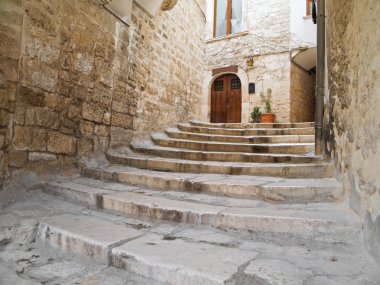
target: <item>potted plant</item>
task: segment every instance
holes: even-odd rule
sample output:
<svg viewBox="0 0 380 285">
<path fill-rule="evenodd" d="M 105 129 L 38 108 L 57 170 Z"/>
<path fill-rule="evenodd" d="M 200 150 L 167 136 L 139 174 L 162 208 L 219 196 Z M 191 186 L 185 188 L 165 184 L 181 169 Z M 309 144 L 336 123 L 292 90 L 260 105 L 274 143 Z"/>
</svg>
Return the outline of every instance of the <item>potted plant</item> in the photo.
<svg viewBox="0 0 380 285">
<path fill-rule="evenodd" d="M 251 113 L 251 118 L 253 123 L 258 123 L 260 122 L 260 118 L 261 114 L 260 107 L 254 107 L 252 112 Z"/>
<path fill-rule="evenodd" d="M 261 113 L 260 118 L 260 122 L 263 123 L 274 123 L 275 121 L 275 115 L 272 111 L 271 93 L 271 89 L 268 89 L 267 94 L 267 96 L 264 102 L 265 104 L 265 113 Z"/>
</svg>

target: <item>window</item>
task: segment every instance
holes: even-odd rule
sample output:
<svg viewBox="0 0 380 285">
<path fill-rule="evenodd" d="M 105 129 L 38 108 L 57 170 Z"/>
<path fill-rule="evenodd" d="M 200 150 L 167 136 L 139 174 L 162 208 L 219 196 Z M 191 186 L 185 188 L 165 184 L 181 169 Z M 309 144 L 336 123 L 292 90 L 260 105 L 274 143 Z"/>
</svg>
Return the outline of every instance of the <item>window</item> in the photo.
<svg viewBox="0 0 380 285">
<path fill-rule="evenodd" d="M 236 78 L 237 79 L 232 79 L 231 82 L 231 89 L 241 89 L 241 84 L 240 79 Z"/>
<path fill-rule="evenodd" d="M 223 84 L 224 86 L 223 82 L 224 84 L 223 80 L 219 80 L 221 81 L 215 81 L 214 86 L 214 91 L 223 91 Z"/>
<path fill-rule="evenodd" d="M 235 33 L 238 33 L 242 31 L 242 0 L 214 0 L 214 37 L 217 37 Z"/>
</svg>

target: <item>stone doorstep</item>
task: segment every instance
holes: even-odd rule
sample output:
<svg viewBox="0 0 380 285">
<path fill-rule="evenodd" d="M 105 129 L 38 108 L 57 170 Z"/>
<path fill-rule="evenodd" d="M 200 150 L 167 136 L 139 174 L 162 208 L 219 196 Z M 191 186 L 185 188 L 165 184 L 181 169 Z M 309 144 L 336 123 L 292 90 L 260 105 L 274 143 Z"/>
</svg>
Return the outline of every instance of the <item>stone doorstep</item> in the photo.
<svg viewBox="0 0 380 285">
<path fill-rule="evenodd" d="M 309 239 L 332 241 L 336 240 L 341 241 L 356 235 L 357 231 L 355 224 L 350 223 L 348 218 L 349 212 L 335 209 L 339 205 L 333 204 L 327 209 L 322 205 L 315 204 L 313 210 L 302 210 L 302 206 L 287 205 L 283 207 L 277 206 L 267 208 L 270 204 L 249 208 L 230 207 L 221 205 L 216 206 L 199 202 L 187 202 L 175 196 L 167 197 L 157 196 L 160 192 L 148 190 L 141 190 L 137 193 L 127 189 L 126 191 L 118 191 L 111 194 L 103 194 L 101 200 L 103 209 L 139 216 L 145 216 L 156 219 L 178 222 L 213 226 L 218 228 L 251 231 L 257 233 L 289 234 Z M 80 185 L 75 188 L 75 183 L 51 183 L 56 190 L 61 192 L 60 196 L 73 201 L 72 194 L 83 189 Z M 84 201 L 91 201 L 93 193 L 89 191 L 83 193 L 83 197 L 88 196 Z M 99 204 L 93 204 L 92 207 L 99 207 Z M 99 191 L 94 190 L 97 196 Z M 74 199 L 79 196 L 75 194 Z M 328 213 L 333 210 L 333 214 Z"/>
<path fill-rule="evenodd" d="M 332 177 L 335 170 L 332 164 L 328 163 L 287 164 L 275 163 L 238 163 L 221 161 L 220 163 L 213 161 L 207 161 L 205 162 L 193 160 L 184 160 L 159 157 L 140 157 L 128 156 L 107 152 L 106 155 L 108 160 L 112 163 L 130 166 L 143 169 L 148 169 L 160 171 L 179 172 L 183 172 L 199 174 L 199 173 L 218 174 L 248 175 L 261 176 L 271 176 L 289 178 L 295 178 L 299 177 L 308 178 L 319 178 Z M 153 155 L 160 153 L 163 156 L 177 155 L 175 151 L 169 150 L 167 152 L 152 148 L 142 148 L 134 146 L 135 151 L 149 152 Z"/>
<path fill-rule="evenodd" d="M 263 128 L 264 129 L 237 129 L 217 128 L 192 126 L 188 124 L 178 124 L 177 126 L 179 130 L 186 132 L 207 134 L 222 135 L 248 136 L 259 135 L 313 135 L 315 132 L 315 128 L 291 128 L 275 129 L 271 128 L 267 129 Z"/>
<path fill-rule="evenodd" d="M 229 176 L 214 174 L 204 174 L 196 177 L 192 174 L 182 173 L 171 173 L 137 169 L 125 167 L 111 167 L 102 169 L 94 168 L 86 168 L 82 170 L 84 175 L 97 179 L 102 179 L 102 177 L 113 177 L 109 180 L 154 189 L 183 191 L 193 193 L 203 193 L 226 197 L 256 199 L 289 203 L 299 203 L 322 202 L 332 201 L 341 198 L 342 194 L 342 187 L 334 178 L 317 180 L 313 179 L 287 179 L 271 177 L 235 176 Z"/>
<path fill-rule="evenodd" d="M 184 132 L 179 131 L 177 128 L 170 128 L 165 130 L 165 134 L 172 138 L 199 141 L 223 142 L 236 143 L 314 143 L 315 139 L 315 135 L 293 135 L 271 136 L 234 136 L 197 134 L 196 133 Z"/>
<path fill-rule="evenodd" d="M 301 128 L 314 127 L 316 123 L 312 122 L 290 123 L 210 123 L 201 121 L 191 120 L 188 122 L 193 126 L 208 127 L 229 128 L 233 128 L 231 129 L 239 128 L 237 129 L 244 128 L 250 129 L 259 128 Z"/>
<path fill-rule="evenodd" d="M 257 153 L 265 153 L 288 154 L 307 154 L 313 152 L 315 147 L 314 143 L 273 143 L 269 144 L 265 143 L 259 144 L 230 143 L 219 142 L 201 141 L 196 141 L 180 139 L 175 139 L 169 138 L 163 134 L 152 134 L 151 138 L 154 144 L 165 147 L 170 147 L 175 148 L 196 150 L 203 151 L 213 151 L 234 152 Z"/>
</svg>

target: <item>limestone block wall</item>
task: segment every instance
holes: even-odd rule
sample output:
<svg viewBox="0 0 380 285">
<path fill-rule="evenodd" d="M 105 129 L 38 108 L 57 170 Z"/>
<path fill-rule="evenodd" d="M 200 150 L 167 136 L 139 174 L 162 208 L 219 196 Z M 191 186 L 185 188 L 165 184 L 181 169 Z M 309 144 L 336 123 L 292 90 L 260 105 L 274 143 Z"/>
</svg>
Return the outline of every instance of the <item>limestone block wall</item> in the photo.
<svg viewBox="0 0 380 285">
<path fill-rule="evenodd" d="M 314 73 L 310 73 L 303 70 L 299 67 L 294 64 L 291 64 L 291 76 L 290 83 L 291 81 L 290 94 L 291 94 L 290 101 L 290 122 L 312 122 L 316 119 L 314 117 L 315 111 L 315 89 L 316 77 Z"/>
<path fill-rule="evenodd" d="M 346 1 L 336 0 L 327 1 L 327 20 L 328 74 L 329 108 L 326 113 L 326 136 L 332 136 L 332 142 L 326 148 L 331 152 L 335 160 L 337 168 L 343 177 L 344 188 L 348 195 L 351 207 L 362 217 L 365 222 L 364 232 L 367 248 L 380 264 L 380 123 L 380 56 L 379 52 L 380 40 L 379 28 L 380 20 L 378 16 L 380 11 L 380 2 L 368 0 L 358 1 L 350 0 Z"/>
<path fill-rule="evenodd" d="M 12 135 L 12 128 L 15 109 L 15 105 L 18 75 L 18 66 L 20 54 L 21 40 L 21 28 L 23 20 L 23 16 L 22 1 L 8 0 L 3 0 L 0 5 L 0 79 L 0 190 L 3 182 L 7 180 L 8 174 L 8 168 L 10 144 Z"/>
<path fill-rule="evenodd" d="M 202 9 L 203 1 L 180 0 L 173 9 L 159 12 L 155 17 L 150 16 L 134 3 L 131 25 L 126 25 L 92 0 L 40 0 L 5 0 L 0 3 L 1 28 L 0 57 L 0 91 L 2 95 L 0 102 L 0 169 L 3 177 L 8 165 L 13 168 L 25 167 L 30 162 L 56 163 L 61 162 L 70 163 L 79 156 L 94 152 L 104 152 L 107 147 L 120 144 L 127 145 L 132 137 L 190 118 L 199 111 L 197 105 L 201 98 L 202 66 L 204 51 L 203 35 L 205 20 Z"/>
<path fill-rule="evenodd" d="M 235 35 L 212 39 L 212 27 L 213 15 L 210 11 L 210 8 L 213 12 L 213 5 L 209 3 L 207 15 L 208 15 L 206 54 L 205 75 L 206 80 L 209 80 L 212 69 L 236 64 L 245 76 L 247 82 L 252 82 L 256 84 L 256 94 L 251 95 L 243 94 L 243 112 L 242 117 L 244 121 L 248 121 L 251 110 L 254 106 L 264 106 L 262 94 L 266 94 L 268 89 L 272 90 L 273 111 L 277 114 L 277 121 L 289 121 L 290 105 L 290 53 L 291 45 L 290 22 L 290 1 L 284 0 L 262 1 L 264 0 L 254 0 L 252 1 L 243 1 L 243 32 Z M 204 82 L 202 115 L 203 119 L 209 119 L 209 101 L 210 91 L 208 87 L 211 82 Z M 247 67 L 246 61 L 249 56 L 253 56 L 254 60 L 254 64 L 253 68 Z"/>
<path fill-rule="evenodd" d="M 152 131 L 162 129 L 164 126 L 198 117 L 201 95 L 204 55 L 204 31 L 205 27 L 204 2 L 192 0 L 180 0 L 170 12 L 159 12 L 153 22 L 138 6 L 134 5 L 132 15 L 130 58 L 130 79 L 133 84 L 133 95 L 138 98 L 136 107 L 134 108 L 135 116 L 133 124 L 134 136 L 143 136 L 148 134 Z"/>
</svg>

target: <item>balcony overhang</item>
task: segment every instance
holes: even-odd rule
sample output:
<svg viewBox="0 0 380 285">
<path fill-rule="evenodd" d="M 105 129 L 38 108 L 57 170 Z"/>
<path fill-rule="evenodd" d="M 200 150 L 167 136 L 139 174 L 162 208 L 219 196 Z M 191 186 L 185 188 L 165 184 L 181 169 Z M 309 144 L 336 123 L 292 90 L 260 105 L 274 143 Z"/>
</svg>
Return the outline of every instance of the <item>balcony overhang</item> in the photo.
<svg viewBox="0 0 380 285">
<path fill-rule="evenodd" d="M 317 48 L 315 47 L 311 47 L 313 48 L 308 48 L 304 50 L 302 50 L 298 53 L 292 58 L 292 62 L 293 62 L 304 70 L 309 71 L 316 67 L 317 57 Z"/>
</svg>

